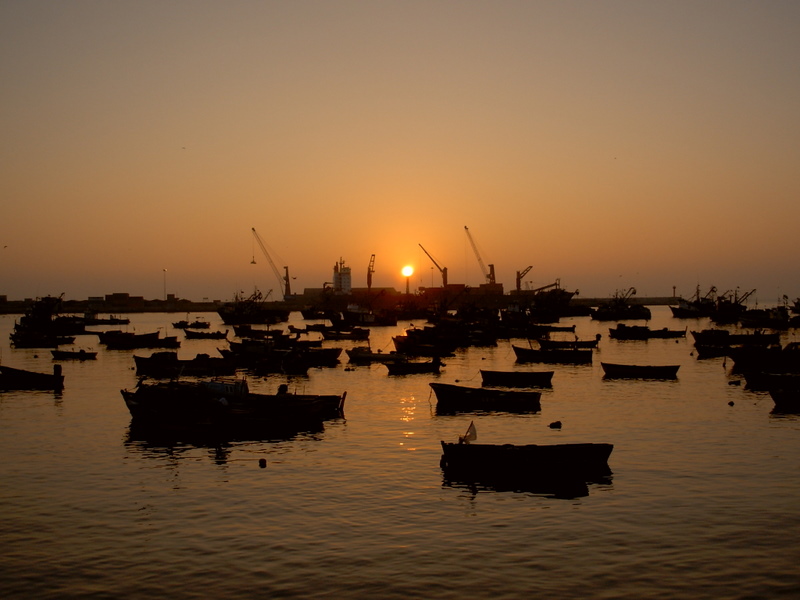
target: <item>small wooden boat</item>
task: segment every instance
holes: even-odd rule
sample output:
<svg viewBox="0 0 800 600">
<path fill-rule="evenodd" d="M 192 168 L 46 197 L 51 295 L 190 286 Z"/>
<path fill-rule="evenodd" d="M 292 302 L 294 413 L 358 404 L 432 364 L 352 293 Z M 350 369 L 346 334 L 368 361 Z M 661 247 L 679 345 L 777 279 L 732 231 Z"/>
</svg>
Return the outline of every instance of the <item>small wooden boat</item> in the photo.
<svg viewBox="0 0 800 600">
<path fill-rule="evenodd" d="M 368 346 L 357 347 L 345 349 L 351 363 L 368 364 L 374 362 L 382 363 L 407 361 L 408 357 L 404 354 L 393 351 L 385 353 L 380 350 L 374 351 Z"/>
<path fill-rule="evenodd" d="M 120 390 L 133 420 L 168 429 L 179 428 L 261 427 L 268 429 L 273 426 L 299 422 L 317 422 L 342 416 L 346 393 L 339 395 L 291 394 L 284 384 L 277 394 L 250 393 L 247 381 L 243 379 L 234 381 L 218 380 L 193 382 L 185 381 L 174 381 L 159 383 L 147 383 L 140 381 L 134 390 Z"/>
<path fill-rule="evenodd" d="M 680 330 L 671 330 L 667 328 L 657 329 L 652 329 L 648 326 L 628 325 L 620 323 L 615 328 L 609 328 L 609 335 L 610 339 L 625 340 L 673 339 L 686 337 L 686 329 Z"/>
<path fill-rule="evenodd" d="M 628 378 L 651 379 L 676 379 L 679 365 L 635 365 L 619 364 L 600 362 L 606 378 Z"/>
<path fill-rule="evenodd" d="M 440 465 L 447 479 L 462 481 L 503 489 L 522 490 L 548 488 L 557 493 L 562 491 L 566 495 L 586 495 L 585 484 L 605 481 L 613 473 L 607 464 L 614 445 L 606 443 L 576 443 L 545 445 L 483 444 L 471 443 L 477 436 L 471 423 L 467 434 L 456 443 L 441 442 L 443 453 L 440 460 Z"/>
<path fill-rule="evenodd" d="M 64 379 L 61 365 L 57 364 L 53 366 L 53 374 L 35 372 L 8 367 L 4 365 L 0 365 L 0 391 L 15 390 L 46 390 L 59 391 L 63 389 L 64 385 Z"/>
<path fill-rule="evenodd" d="M 485 388 L 477 388 L 441 383 L 429 383 L 437 398 L 437 414 L 452 414 L 458 412 L 493 411 L 514 412 L 537 412 L 541 410 L 540 399 L 542 394 L 537 391 L 526 391 Z"/>
<path fill-rule="evenodd" d="M 436 356 L 430 361 L 391 361 L 383 363 L 387 367 L 389 375 L 427 374 L 436 374 L 440 373 L 440 368 L 445 365 Z"/>
<path fill-rule="evenodd" d="M 775 404 L 774 408 L 775 412 L 794 413 L 800 412 L 800 388 L 783 388 L 773 387 L 769 389 L 769 393 Z"/>
<path fill-rule="evenodd" d="M 110 350 L 152 349 L 153 348 L 176 348 L 180 347 L 180 342 L 176 336 L 167 336 L 161 339 L 159 331 L 151 332 L 140 334 L 115 330 L 101 332 L 94 332 L 100 338 L 100 343 L 105 345 Z"/>
<path fill-rule="evenodd" d="M 215 376 L 234 375 L 236 368 L 235 362 L 231 358 L 212 357 L 207 354 L 197 354 L 193 359 L 179 359 L 177 352 L 156 352 L 147 357 L 134 355 L 137 375 L 158 378 L 168 378 L 182 376 Z"/>
<path fill-rule="evenodd" d="M 54 360 L 78 360 L 82 361 L 87 360 L 96 360 L 97 356 L 97 352 L 93 351 L 89 352 L 83 349 L 75 350 L 70 351 L 64 350 L 50 350 Z"/>
<path fill-rule="evenodd" d="M 595 339 L 587 340 L 573 339 L 575 340 L 553 340 L 544 338 L 536 340 L 542 350 L 573 349 L 590 349 L 597 348 L 601 335 L 597 334 Z"/>
<path fill-rule="evenodd" d="M 339 341 L 344 340 L 365 340 L 369 338 L 370 334 L 370 330 L 366 328 L 354 327 L 348 330 L 339 330 L 327 329 L 320 332 L 322 336 L 325 340 L 335 340 Z"/>
<path fill-rule="evenodd" d="M 203 331 L 186 328 L 184 329 L 184 333 L 187 339 L 227 339 L 228 331 L 227 329 L 223 331 Z"/>
<path fill-rule="evenodd" d="M 725 329 L 708 329 L 700 331 L 690 331 L 695 341 L 695 345 L 716 346 L 747 345 L 759 345 L 766 346 L 780 343 L 780 332 L 772 332 L 766 333 L 758 330 L 753 333 L 734 333 Z"/>
<path fill-rule="evenodd" d="M 199 319 L 196 319 L 193 323 L 186 320 L 182 320 L 177 322 L 172 323 L 173 327 L 179 329 L 209 329 L 211 324 L 207 321 Z"/>
<path fill-rule="evenodd" d="M 516 356 L 516 361 L 520 363 L 529 362 L 547 363 L 580 364 L 592 364 L 593 352 L 591 349 L 561 349 L 549 350 L 526 348 L 514 345 L 511 346 Z"/>
<path fill-rule="evenodd" d="M 480 370 L 482 378 L 482 385 L 492 387 L 552 387 L 552 383 L 553 371 L 502 371 Z"/>
</svg>

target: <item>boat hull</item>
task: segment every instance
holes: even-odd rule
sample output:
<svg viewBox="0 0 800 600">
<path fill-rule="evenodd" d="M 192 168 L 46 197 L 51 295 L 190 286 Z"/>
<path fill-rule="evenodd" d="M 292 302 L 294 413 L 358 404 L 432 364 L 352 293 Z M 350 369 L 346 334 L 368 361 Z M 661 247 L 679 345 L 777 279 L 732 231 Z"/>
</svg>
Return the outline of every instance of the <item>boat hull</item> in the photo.
<svg viewBox="0 0 800 600">
<path fill-rule="evenodd" d="M 512 387 L 516 388 L 537 387 L 552 387 L 552 383 L 553 371 L 502 371 L 480 370 L 482 378 L 482 385 L 490 387 Z"/>
<path fill-rule="evenodd" d="M 676 379 L 679 365 L 630 365 L 607 363 L 602 362 L 601 365 L 605 374 L 605 378 L 660 379 Z"/>
<path fill-rule="evenodd" d="M 197 428 L 212 429 L 255 428 L 268 429 L 304 423 L 318 423 L 328 419 L 343 416 L 344 396 L 331 395 L 269 394 L 250 393 L 243 382 L 199 382 L 174 381 L 167 383 L 139 384 L 135 390 L 120 390 L 133 421 L 164 429 Z"/>
<path fill-rule="evenodd" d="M 439 464 L 447 479 L 505 489 L 566 491 L 568 495 L 581 495 L 586 483 L 597 483 L 607 481 L 612 472 L 607 463 L 614 445 L 603 443 L 588 443 L 541 445 L 505 445 L 441 442 L 443 453 Z"/>
<path fill-rule="evenodd" d="M 555 364 L 592 364 L 593 352 L 591 349 L 568 349 L 546 350 L 534 349 L 511 345 L 516 357 L 517 363 L 531 362 Z"/>
<path fill-rule="evenodd" d="M 429 383 L 437 398 L 436 414 L 452 414 L 460 412 L 537 412 L 541 410 L 541 393 L 537 391 L 517 391 L 483 388 L 474 388 L 450 384 L 436 383 Z"/>
<path fill-rule="evenodd" d="M 35 372 L 8 367 L 4 365 L 0 365 L 0 390 L 32 390 L 61 391 L 64 386 L 64 379 L 62 372 L 61 365 L 54 365 L 53 374 Z"/>
</svg>

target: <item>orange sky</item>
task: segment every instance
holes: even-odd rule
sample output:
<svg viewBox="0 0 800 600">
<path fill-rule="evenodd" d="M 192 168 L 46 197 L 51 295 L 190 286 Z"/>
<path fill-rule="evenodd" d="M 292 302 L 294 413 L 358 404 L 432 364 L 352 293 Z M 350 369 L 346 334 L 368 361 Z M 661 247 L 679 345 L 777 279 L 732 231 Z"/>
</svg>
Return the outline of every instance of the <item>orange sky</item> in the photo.
<svg viewBox="0 0 800 600">
<path fill-rule="evenodd" d="M 401 266 L 415 265 L 412 288 L 441 282 L 419 243 L 449 270 L 449 281 L 478 285 L 483 277 L 463 229 L 468 225 L 486 264 L 494 263 L 498 280 L 511 290 L 516 271 L 533 266 L 524 281 L 533 288 L 556 280 L 587 297 L 635 286 L 639 295 L 693 294 L 694 287 L 751 290 L 762 305 L 800 296 L 795 234 L 800 218 L 800 76 L 800 2 L 637 1 L 519 2 L 232 1 L 0 2 L 1 149 L 0 292 L 12 299 L 62 293 L 77 299 L 123 291 L 151 298 L 162 297 L 165 268 L 168 292 L 191 299 L 229 299 L 235 290 L 277 289 L 277 282 L 250 233 L 253 226 L 274 252 L 277 265 L 289 265 L 297 291 L 331 281 L 332 267 L 341 256 L 353 270 L 353 285 L 364 286 L 370 254 L 376 254 L 374 285 L 405 289 Z"/>
</svg>

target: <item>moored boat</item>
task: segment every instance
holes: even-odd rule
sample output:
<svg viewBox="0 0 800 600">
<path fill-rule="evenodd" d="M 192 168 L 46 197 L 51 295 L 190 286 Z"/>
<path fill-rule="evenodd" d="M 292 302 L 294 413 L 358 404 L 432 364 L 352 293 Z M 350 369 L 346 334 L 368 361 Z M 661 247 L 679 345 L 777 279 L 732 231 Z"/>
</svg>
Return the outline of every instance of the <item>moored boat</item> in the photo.
<svg viewBox="0 0 800 600">
<path fill-rule="evenodd" d="M 573 340 L 555 340 L 544 338 L 538 339 L 537 342 L 542 350 L 575 349 L 590 349 L 597 348 L 599 341 L 601 338 L 601 334 L 597 334 L 594 339 L 582 340 L 577 338 Z"/>
<path fill-rule="evenodd" d="M 482 385 L 490 387 L 552 387 L 552 383 L 553 371 L 503 371 L 485 370 L 481 369 Z"/>
<path fill-rule="evenodd" d="M 389 361 L 384 363 L 388 370 L 388 375 L 430 374 L 438 374 L 442 366 L 445 366 L 437 356 L 428 361 Z"/>
<path fill-rule="evenodd" d="M 407 361 L 408 357 L 406 355 L 393 351 L 385 353 L 380 350 L 374 351 L 368 346 L 359 346 L 352 348 L 344 349 L 349 358 L 349 361 L 353 363 L 368 364 L 374 362 L 382 363 Z"/>
<path fill-rule="evenodd" d="M 224 323 L 230 325 L 253 324 L 271 324 L 287 321 L 291 312 L 284 302 L 267 302 L 259 290 L 255 290 L 248 298 L 239 293 L 235 293 L 233 302 L 226 303 L 216 311 Z"/>
<path fill-rule="evenodd" d="M 228 331 L 227 329 L 223 331 L 204 331 L 185 328 L 184 332 L 186 339 L 227 339 Z"/>
<path fill-rule="evenodd" d="M 81 361 L 88 360 L 96 360 L 97 356 L 97 352 L 93 351 L 87 351 L 83 349 L 77 350 L 57 350 L 50 350 L 54 360 L 77 360 Z"/>
<path fill-rule="evenodd" d="M 503 489 L 537 490 L 543 486 L 554 492 L 570 496 L 586 495 L 585 484 L 605 481 L 612 473 L 608 461 L 614 445 L 606 443 L 574 443 L 545 445 L 531 444 L 520 445 L 510 444 L 477 444 L 472 442 L 477 436 L 472 423 L 465 436 L 459 438 L 457 443 L 441 442 L 443 453 L 440 459 L 440 465 L 446 478 Z"/>
<path fill-rule="evenodd" d="M 608 321 L 631 320 L 649 320 L 651 317 L 651 312 L 649 308 L 642 304 L 635 304 L 631 302 L 631 298 L 636 294 L 636 289 L 632 287 L 625 292 L 618 291 L 607 303 L 602 304 L 591 311 L 590 315 L 593 320 Z"/>
<path fill-rule="evenodd" d="M 448 384 L 431 382 L 429 384 L 437 398 L 436 414 L 452 414 L 458 412 L 494 411 L 511 412 L 537 412 L 541 410 L 540 400 L 542 392 L 534 391 L 506 390 L 481 387 L 477 388 Z"/>
<path fill-rule="evenodd" d="M 795 388 L 773 387 L 769 389 L 769 393 L 774 402 L 774 412 L 796 413 L 800 412 L 800 388 Z"/>
<path fill-rule="evenodd" d="M 568 364 L 592 364 L 593 350 L 589 349 L 561 349 L 549 350 L 528 348 L 512 345 L 512 348 L 516 356 L 517 363 L 534 362 L 555 364 L 559 363 Z"/>
<path fill-rule="evenodd" d="M 651 379 L 676 379 L 680 365 L 640 365 L 620 364 L 601 362 L 602 367 L 606 378 L 628 378 Z"/>
<path fill-rule="evenodd" d="M 140 381 L 134 390 L 122 389 L 121 393 L 133 420 L 161 428 L 181 428 L 262 427 L 266 430 L 272 427 L 301 422 L 318 422 L 342 416 L 346 393 L 339 395 L 297 394 L 290 393 L 284 383 L 277 394 L 250 393 L 246 379 L 237 380 L 173 381 L 161 383 L 147 383 Z"/>
<path fill-rule="evenodd" d="M 236 369 L 236 364 L 231 358 L 213 357 L 207 354 L 197 354 L 193 359 L 179 359 L 177 352 L 163 351 L 165 352 L 156 352 L 147 357 L 134 355 L 137 375 L 158 378 L 165 378 L 182 376 L 207 377 L 233 375 Z"/>
<path fill-rule="evenodd" d="M 609 336 L 611 339 L 624 340 L 636 340 L 665 339 L 682 338 L 686 337 L 686 329 L 680 330 L 671 330 L 667 328 L 657 329 L 652 329 L 648 326 L 628 325 L 620 323 L 615 328 L 609 328 Z"/>
<path fill-rule="evenodd" d="M 35 372 L 21 369 L 13 368 L 4 365 L 0 365 L 0 391 L 15 390 L 44 390 L 61 391 L 64 386 L 64 379 L 61 365 L 57 364 L 53 366 L 53 374 Z"/>
</svg>

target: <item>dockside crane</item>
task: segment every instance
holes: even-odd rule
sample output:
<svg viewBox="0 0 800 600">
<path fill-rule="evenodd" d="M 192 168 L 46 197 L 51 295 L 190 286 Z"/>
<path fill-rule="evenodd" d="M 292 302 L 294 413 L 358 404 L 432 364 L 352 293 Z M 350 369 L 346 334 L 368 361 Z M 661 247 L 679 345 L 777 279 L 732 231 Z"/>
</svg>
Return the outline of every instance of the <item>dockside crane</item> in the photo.
<svg viewBox="0 0 800 600">
<path fill-rule="evenodd" d="M 518 292 L 522 290 L 521 289 L 522 280 L 527 273 L 532 269 L 532 266 L 529 266 L 522 271 L 516 271 L 516 289 Z"/>
<path fill-rule="evenodd" d="M 447 267 L 441 267 L 437 262 L 425 248 L 420 244 L 419 245 L 423 251 L 433 263 L 440 272 L 442 277 L 442 283 L 443 287 L 447 287 Z"/>
<path fill-rule="evenodd" d="M 369 263 L 367 271 L 367 287 L 368 291 L 371 290 L 372 284 L 372 277 L 374 272 L 375 254 L 372 254 Z"/>
<path fill-rule="evenodd" d="M 487 283 L 491 284 L 495 284 L 495 273 L 493 264 L 488 264 L 488 271 L 482 260 L 477 247 L 469 231 L 467 226 L 464 226 L 464 230 L 476 256 L 478 262 Z"/>
<path fill-rule="evenodd" d="M 274 263 L 267 250 L 265 245 L 254 227 L 252 228 L 252 232 L 255 239 L 269 263 L 274 274 L 278 281 L 284 300 L 291 295 L 290 277 L 289 274 L 288 266 L 284 266 L 285 275 L 283 277 Z M 252 264 L 255 264 L 255 258 L 253 257 Z"/>
</svg>

